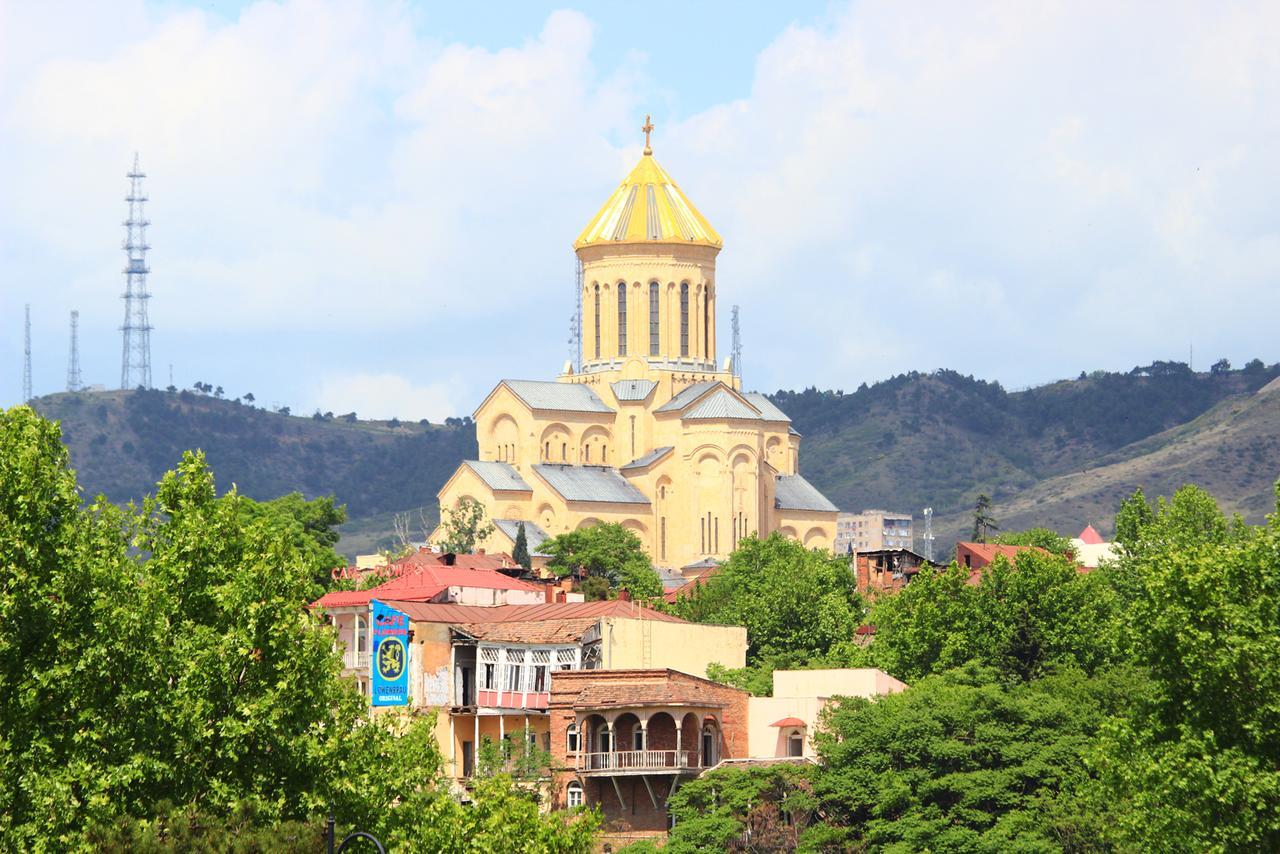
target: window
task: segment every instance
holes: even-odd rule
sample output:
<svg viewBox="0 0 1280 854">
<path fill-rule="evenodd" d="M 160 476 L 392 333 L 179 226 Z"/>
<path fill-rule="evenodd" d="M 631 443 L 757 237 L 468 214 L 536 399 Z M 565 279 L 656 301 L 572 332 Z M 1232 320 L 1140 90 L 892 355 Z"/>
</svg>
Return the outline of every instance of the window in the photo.
<svg viewBox="0 0 1280 854">
<path fill-rule="evenodd" d="M 618 355 L 626 355 L 627 351 L 627 287 L 625 282 L 618 283 Z"/>
<path fill-rule="evenodd" d="M 584 446 L 584 450 L 585 462 L 589 464 L 591 460 L 590 453 L 590 444 Z"/>
<path fill-rule="evenodd" d="M 704 332 L 703 340 L 704 358 L 711 358 L 710 341 L 710 337 L 711 295 L 709 287 L 704 293 L 703 302 L 703 318 Z"/>
<path fill-rule="evenodd" d="M 576 781 L 568 784 L 566 791 L 566 806 L 571 809 L 581 807 L 584 802 L 584 793 L 582 785 Z"/>
<path fill-rule="evenodd" d="M 506 649 L 507 659 L 505 669 L 504 690 L 514 692 L 523 691 L 522 675 L 523 677 L 525 655 L 526 651 L 521 649 Z"/>
<path fill-rule="evenodd" d="M 710 767 L 716 764 L 718 760 L 718 754 L 714 727 L 710 725 L 705 725 L 702 731 L 702 761 L 703 767 Z"/>
<path fill-rule="evenodd" d="M 631 454 L 633 460 L 636 456 L 636 434 L 635 430 L 636 424 L 636 416 L 632 415 L 630 418 L 630 432 Z"/>
<path fill-rule="evenodd" d="M 499 649 L 491 647 L 481 647 L 480 652 L 480 679 L 479 688 L 486 690 L 494 690 L 498 689 L 497 678 L 497 670 L 499 655 Z"/>
<path fill-rule="evenodd" d="M 544 453 L 543 457 L 544 461 L 550 461 L 550 443 L 549 441 L 545 443 L 544 449 Z"/>
<path fill-rule="evenodd" d="M 562 442 L 561 452 L 561 456 L 562 462 L 567 462 L 567 443 Z"/>
<path fill-rule="evenodd" d="M 576 724 L 569 724 L 566 735 L 566 747 L 567 751 L 572 753 L 579 751 L 579 736 L 578 729 Z"/>
<path fill-rule="evenodd" d="M 715 517 L 714 522 L 714 552 L 719 554 L 718 537 L 718 517 Z"/>
<path fill-rule="evenodd" d="M 532 659 L 532 683 L 531 690 L 535 692 L 544 692 L 549 690 L 549 678 L 551 654 L 551 650 L 533 650 Z"/>
<path fill-rule="evenodd" d="M 689 350 L 688 346 L 689 326 L 689 287 L 688 283 L 682 283 L 680 287 L 680 356 L 688 356 Z"/>
<path fill-rule="evenodd" d="M 594 288 L 594 309 L 593 313 L 594 335 L 594 355 L 596 359 L 600 358 L 601 351 L 600 334 L 600 291 L 598 283 Z"/>
<path fill-rule="evenodd" d="M 639 751 L 644 750 L 644 730 L 638 725 L 633 728 L 632 734 L 633 750 Z"/>
<path fill-rule="evenodd" d="M 364 654 L 369 652 L 369 625 L 367 621 L 360 616 L 357 615 L 355 619 L 356 645 L 356 650 L 358 654 Z"/>
<path fill-rule="evenodd" d="M 803 732 L 798 731 L 793 731 L 788 739 L 788 756 L 793 757 L 799 757 L 803 756 L 804 740 Z"/>
<path fill-rule="evenodd" d="M 598 751 L 603 753 L 613 751 L 610 731 L 602 725 L 598 731 Z"/>
<path fill-rule="evenodd" d="M 649 316 L 650 338 L 650 355 L 659 355 L 660 346 L 659 283 L 651 282 L 649 286 Z"/>
<path fill-rule="evenodd" d="M 700 549 L 701 553 L 706 554 L 706 520 L 700 517 L 701 544 Z"/>
<path fill-rule="evenodd" d="M 664 561 L 666 558 L 667 528 L 665 516 L 660 518 L 660 556 Z"/>
</svg>

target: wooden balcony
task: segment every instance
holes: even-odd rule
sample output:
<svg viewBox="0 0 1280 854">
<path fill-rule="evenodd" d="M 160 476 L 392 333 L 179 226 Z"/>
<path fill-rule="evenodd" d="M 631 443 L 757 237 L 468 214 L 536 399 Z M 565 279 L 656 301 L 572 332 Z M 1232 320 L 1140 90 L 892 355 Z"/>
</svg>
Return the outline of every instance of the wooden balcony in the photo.
<svg viewBox="0 0 1280 854">
<path fill-rule="evenodd" d="M 702 770 L 697 764 L 696 752 L 687 750 L 632 750 L 604 752 L 579 753 L 577 757 L 577 770 L 584 775 L 619 775 L 665 773 L 671 774 L 696 773 Z"/>
</svg>

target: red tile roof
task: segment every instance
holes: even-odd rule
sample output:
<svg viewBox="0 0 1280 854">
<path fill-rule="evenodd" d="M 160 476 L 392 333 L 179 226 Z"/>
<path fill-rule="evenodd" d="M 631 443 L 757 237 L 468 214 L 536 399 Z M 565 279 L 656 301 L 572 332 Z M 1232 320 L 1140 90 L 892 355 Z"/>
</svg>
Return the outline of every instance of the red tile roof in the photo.
<svg viewBox="0 0 1280 854">
<path fill-rule="evenodd" d="M 798 727 L 805 727 L 808 725 L 802 720 L 795 717 L 787 717 L 770 724 L 771 727 L 785 728 Z"/>
<path fill-rule="evenodd" d="M 583 711 L 656 705 L 671 706 L 688 706 L 698 708 L 724 708 L 729 704 L 724 698 L 725 691 L 741 691 L 735 688 L 670 670 L 637 670 L 633 671 L 612 671 L 611 675 L 633 677 L 624 681 L 605 680 L 588 684 L 577 694 L 572 703 L 574 709 Z M 557 676 L 553 673 L 553 691 Z"/>
<path fill-rule="evenodd" d="M 523 605 L 477 606 L 411 601 L 386 600 L 377 598 L 406 613 L 412 621 L 456 624 L 479 623 L 536 622 L 548 620 L 598 619 L 604 617 L 644 618 L 660 622 L 685 623 L 681 618 L 645 607 L 633 601 L 607 600 L 576 603 L 546 603 Z"/>
<path fill-rule="evenodd" d="M 1086 544 L 1095 545 L 1105 542 L 1097 530 L 1090 524 L 1080 532 L 1078 538 Z"/>
</svg>

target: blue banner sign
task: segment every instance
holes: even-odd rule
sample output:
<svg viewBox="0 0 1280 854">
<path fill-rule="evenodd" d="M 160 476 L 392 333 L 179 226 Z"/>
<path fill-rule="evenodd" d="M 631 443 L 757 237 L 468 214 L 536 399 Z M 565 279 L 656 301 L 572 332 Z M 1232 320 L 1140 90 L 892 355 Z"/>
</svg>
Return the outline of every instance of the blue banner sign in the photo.
<svg viewBox="0 0 1280 854">
<path fill-rule="evenodd" d="M 372 633 L 372 706 L 408 705 L 409 701 L 409 618 L 405 613 L 390 607 L 375 599 L 371 601 Z"/>
</svg>

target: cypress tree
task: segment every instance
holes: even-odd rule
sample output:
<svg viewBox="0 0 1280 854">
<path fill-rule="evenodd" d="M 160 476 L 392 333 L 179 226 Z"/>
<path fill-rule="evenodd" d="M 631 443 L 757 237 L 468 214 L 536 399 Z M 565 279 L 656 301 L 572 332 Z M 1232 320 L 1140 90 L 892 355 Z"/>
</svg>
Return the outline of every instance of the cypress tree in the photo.
<svg viewBox="0 0 1280 854">
<path fill-rule="evenodd" d="M 531 570 L 531 560 L 528 548 L 525 526 L 521 521 L 518 526 L 517 533 L 513 550 L 513 559 L 522 567 L 526 570 Z"/>
</svg>

